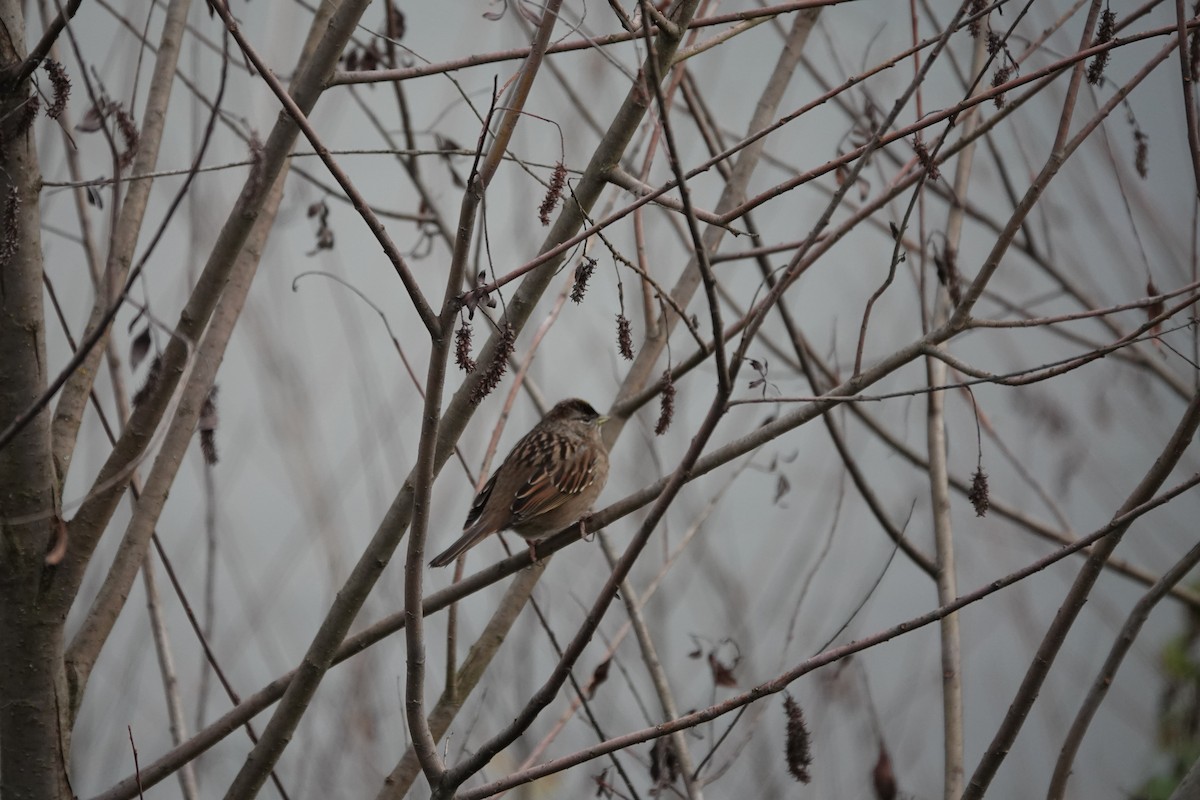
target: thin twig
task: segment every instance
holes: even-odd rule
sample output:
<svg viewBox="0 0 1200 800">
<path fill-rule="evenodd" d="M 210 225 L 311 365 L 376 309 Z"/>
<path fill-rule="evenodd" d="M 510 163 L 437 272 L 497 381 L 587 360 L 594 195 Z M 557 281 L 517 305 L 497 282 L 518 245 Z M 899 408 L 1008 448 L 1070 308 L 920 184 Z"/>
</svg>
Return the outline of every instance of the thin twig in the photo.
<svg viewBox="0 0 1200 800">
<path fill-rule="evenodd" d="M 850 643 L 829 649 L 804 661 L 773 679 L 717 704 L 665 723 L 624 735 L 521 772 L 460 793 L 460 800 L 480 800 L 498 792 L 556 773 L 614 751 L 663 736 L 679 730 L 685 730 L 735 711 L 764 697 L 782 691 L 795 680 L 822 667 L 933 623 L 944 617 L 1029 577 L 1088 546 L 1104 540 L 1119 529 L 1127 527 L 1143 515 L 1200 485 L 1200 474 L 1196 474 L 1154 498 L 1115 518 L 1111 522 L 1072 545 L 1060 549 L 1020 569 L 988 583 L 976 590 L 961 596 L 953 602 L 874 634 L 859 638 Z"/>
<path fill-rule="evenodd" d="M 400 278 L 418 315 L 430 333 L 437 335 L 437 317 L 422 293 L 403 256 L 391 240 L 382 223 L 343 170 L 332 157 L 301 108 L 247 40 L 229 10 L 226 0 L 209 0 L 211 8 L 215 9 L 244 54 L 254 65 L 259 74 L 308 140 L 327 168 L 349 198 L 378 242 Z"/>
<path fill-rule="evenodd" d="M 1124 624 L 1115 637 L 1108 656 L 1098 673 L 1078 711 L 1066 736 L 1053 772 L 1047 794 L 1047 800 L 1060 800 L 1064 796 L 1073 763 L 1084 736 L 1095 714 L 1111 687 L 1122 662 L 1135 641 L 1143 625 L 1158 602 L 1200 562 L 1200 543 L 1198 543 L 1162 576 L 1138 601 L 1130 612 Z"/>
<path fill-rule="evenodd" d="M 1131 524 L 1131 520 L 1112 528 L 1112 534 L 1096 547 L 1083 566 L 1044 636 L 1006 715 L 981 759 L 963 795 L 963 800 L 979 800 L 987 790 L 1021 728 L 1054 661 L 1104 565 Z M 1134 509 L 1148 503 L 1178 462 L 1200 426 L 1200 392 L 1196 392 L 1184 412 L 1172 435 L 1156 460 L 1116 513 L 1116 519 L 1123 519 Z"/>
</svg>

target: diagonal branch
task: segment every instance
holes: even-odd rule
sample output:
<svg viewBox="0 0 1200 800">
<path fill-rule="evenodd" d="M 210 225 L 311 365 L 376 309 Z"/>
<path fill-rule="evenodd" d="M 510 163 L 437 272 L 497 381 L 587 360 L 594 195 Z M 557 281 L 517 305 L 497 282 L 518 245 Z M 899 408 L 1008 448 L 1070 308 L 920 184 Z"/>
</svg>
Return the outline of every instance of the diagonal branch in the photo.
<svg viewBox="0 0 1200 800">
<path fill-rule="evenodd" d="M 111 329 L 111 323 L 131 285 L 131 265 L 145 216 L 154 179 L 144 178 L 129 181 L 112 234 L 105 270 L 99 281 L 89 320 L 76 356 L 83 356 L 67 379 L 55 408 L 52 430 L 52 448 L 58 474 L 62 480 L 68 473 L 83 415 Z M 192 0 L 172 0 L 168 7 L 156 56 L 136 151 L 129 174 L 138 175 L 152 173 L 157 165 L 187 17 Z M 120 186 L 113 186 L 114 196 L 119 196 Z"/>
<path fill-rule="evenodd" d="M 818 669 L 936 622 L 946 616 L 1028 578 L 1086 547 L 1103 541 L 1119 529 L 1126 528 L 1145 514 L 1200 485 L 1200 473 L 1179 484 L 1118 517 L 1074 544 L 1062 548 L 1012 573 L 994 580 L 948 604 L 874 634 L 859 638 L 850 643 L 832 648 L 805 660 L 771 680 L 717 704 L 652 727 L 632 732 L 518 773 L 460 793 L 459 800 L 477 800 L 564 770 L 608 753 L 679 731 L 687 730 L 742 708 L 762 698 L 782 691 L 795 680 Z"/>
<path fill-rule="evenodd" d="M 364 220 L 386 255 L 392 263 L 426 329 L 435 336 L 438 332 L 436 316 L 423 295 L 403 256 L 388 235 L 381 221 L 322 142 L 303 111 L 244 36 L 224 0 L 210 0 L 211 7 L 215 9 L 241 49 L 302 132 Z"/>
<path fill-rule="evenodd" d="M 963 800 L 979 800 L 986 791 L 1020 730 L 1057 655 L 1104 565 L 1131 524 L 1130 520 L 1113 528 L 1111 535 L 1095 548 L 1084 565 L 1051 623 L 1001 724 L 980 761 L 963 795 Z M 1200 392 L 1197 392 L 1185 409 L 1175 430 L 1157 459 L 1115 514 L 1115 519 L 1122 519 L 1135 509 L 1149 502 L 1168 477 L 1200 427 Z"/>
<path fill-rule="evenodd" d="M 125 430 L 102 467 L 86 499 L 69 525 L 72 548 L 54 579 L 49 595 L 57 607 L 65 610 L 73 600 L 91 556 L 128 483 L 130 467 L 143 456 L 169 406 L 176 398 L 180 382 L 194 365 L 194 346 L 200 339 L 221 294 L 239 260 L 238 256 L 296 138 L 297 129 L 290 117 L 280 116 L 263 149 L 259 168 L 252 171 L 235 206 L 220 233 L 162 357 L 161 377 L 154 392 L 134 411 Z M 312 110 L 324 78 L 333 67 L 367 0 L 353 0 L 337 10 L 327 3 L 315 19 L 315 30 L 323 33 L 311 59 L 306 62 L 293 83 L 292 96 L 302 109 Z"/>
<path fill-rule="evenodd" d="M 0 84 L 6 88 L 10 86 L 19 86 L 29 79 L 37 68 L 46 57 L 66 26 L 67 22 L 73 18 L 82 4 L 82 0 L 68 0 L 66 6 L 61 8 L 58 15 L 50 24 L 39 41 L 17 68 L 11 75 L 0 74 Z"/>
<path fill-rule="evenodd" d="M 1177 583 L 1184 579 L 1200 562 L 1200 543 L 1197 543 L 1144 594 L 1135 605 L 1115 639 L 1108 656 L 1092 684 L 1068 732 L 1054 768 L 1047 795 L 1047 800 L 1062 800 L 1079 746 L 1095 713 L 1104 699 L 1124 658 L 1153 609 Z"/>
</svg>

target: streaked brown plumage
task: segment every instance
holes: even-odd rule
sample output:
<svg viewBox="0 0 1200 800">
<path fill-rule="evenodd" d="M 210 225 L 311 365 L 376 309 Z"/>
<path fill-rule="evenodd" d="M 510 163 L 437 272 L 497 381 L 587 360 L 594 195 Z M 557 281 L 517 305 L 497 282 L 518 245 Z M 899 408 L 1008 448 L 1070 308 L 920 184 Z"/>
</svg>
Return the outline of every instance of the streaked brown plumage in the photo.
<svg viewBox="0 0 1200 800">
<path fill-rule="evenodd" d="M 430 562 L 433 567 L 445 566 L 492 533 L 509 529 L 532 541 L 566 528 L 586 515 L 605 485 L 609 470 L 608 454 L 600 435 L 600 426 L 608 418 L 600 416 L 591 405 L 579 398 L 558 402 L 515 446 L 474 499 L 460 538 Z"/>
</svg>

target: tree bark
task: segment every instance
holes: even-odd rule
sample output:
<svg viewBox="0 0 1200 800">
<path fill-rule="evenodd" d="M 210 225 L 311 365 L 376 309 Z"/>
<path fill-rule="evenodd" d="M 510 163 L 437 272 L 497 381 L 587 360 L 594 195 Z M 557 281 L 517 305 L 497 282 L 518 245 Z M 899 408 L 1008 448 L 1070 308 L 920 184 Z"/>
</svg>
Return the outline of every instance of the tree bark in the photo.
<svg viewBox="0 0 1200 800">
<path fill-rule="evenodd" d="M 66 767 L 70 732 L 62 724 L 64 676 L 62 664 L 64 618 L 48 611 L 41 595 L 49 569 L 44 563 L 55 525 L 56 492 L 50 455 L 49 414 L 44 408 L 0 452 L 0 643 L 0 796 L 5 800 L 70 797 Z M 5 427 L 32 405 L 46 388 L 46 354 L 42 299 L 42 263 L 38 208 L 40 177 L 32 127 L 37 108 L 29 80 L 13 83 L 12 75 L 24 59 L 24 19 L 19 1 L 0 0 L 0 73 L 0 248 L 0 427 Z"/>
</svg>

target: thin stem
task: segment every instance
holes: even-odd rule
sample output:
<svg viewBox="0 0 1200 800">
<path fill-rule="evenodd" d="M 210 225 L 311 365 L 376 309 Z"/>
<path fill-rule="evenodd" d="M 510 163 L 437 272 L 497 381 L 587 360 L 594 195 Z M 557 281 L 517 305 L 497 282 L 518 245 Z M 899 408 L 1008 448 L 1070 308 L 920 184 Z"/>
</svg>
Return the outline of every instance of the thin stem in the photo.
<svg viewBox="0 0 1200 800">
<path fill-rule="evenodd" d="M 405 81 L 410 79 L 460 70 L 479 65 L 526 58 L 531 50 L 531 46 L 509 50 L 469 56 L 451 61 L 392 70 L 339 71 L 329 80 L 328 85 Z M 743 20 L 783 16 L 799 10 L 817 9 L 842 4 L 853 0 L 792 0 L 794 1 L 690 20 L 685 27 L 689 29 L 722 25 Z M 585 50 L 629 41 L 642 37 L 641 30 L 554 44 L 546 49 L 547 54 Z M 663 33 L 652 26 L 651 33 L 657 35 Z"/>
<path fill-rule="evenodd" d="M 52 449 L 59 474 L 64 477 L 69 469 L 83 414 L 105 348 L 95 346 L 109 340 L 110 324 L 134 275 L 141 272 L 140 266 L 131 271 L 135 249 L 142 230 L 154 181 L 146 179 L 128 183 L 118 212 L 114 201 L 114 219 L 104 273 L 99 282 L 83 338 L 88 344 L 77 351 L 82 357 L 66 381 L 56 406 L 52 431 Z M 148 173 L 155 169 L 162 143 L 183 35 L 191 0 L 170 0 L 158 47 L 136 152 L 130 169 L 136 173 Z M 120 194 L 114 187 L 114 199 Z M 119 165 L 113 173 L 120 174 Z"/>
<path fill-rule="evenodd" d="M 722 334 L 724 330 L 717 291 L 717 282 L 708 257 L 709 249 L 701 234 L 683 168 L 678 157 L 678 148 L 669 116 L 669 110 L 661 84 L 661 78 L 654 57 L 646 61 L 650 68 L 649 81 L 654 91 L 659 111 L 659 122 L 661 126 L 669 164 L 678 184 L 680 198 L 691 239 L 696 268 L 702 281 L 707 297 L 712 328 L 719 394 L 727 396 L 732 392 L 731 371 Z M 655 44 L 647 29 L 645 33 L 646 46 L 652 50 Z M 647 0 L 639 0 L 644 11 L 649 14 L 652 7 Z M 736 374 L 736 364 L 732 370 Z"/>
<path fill-rule="evenodd" d="M 645 600 L 639 597 L 630 580 L 626 578 L 619 583 L 619 595 L 638 643 L 642 659 L 658 697 L 665 719 L 672 719 L 679 716 L 678 707 L 671 689 L 670 682 L 657 653 L 651 633 L 642 612 Z M 670 736 L 670 743 L 679 762 L 679 773 L 689 800 L 703 800 L 702 785 L 687 745 L 687 739 L 683 732 L 676 732 Z M 610 568 L 615 569 L 618 559 L 617 553 L 605 532 L 599 532 L 600 544 Z"/>
<path fill-rule="evenodd" d="M 927 436 L 929 456 L 929 477 L 935 548 L 938 566 L 936 581 L 938 603 L 944 605 L 957 598 L 957 571 L 951 516 L 944 392 L 932 392 L 928 398 Z M 946 800 L 957 800 L 962 790 L 964 775 L 963 681 L 959 616 L 953 613 L 940 621 L 944 751 L 944 780 L 943 795 Z M 963 204 L 953 200 L 948 213 L 944 258 L 954 264 L 960 244 L 964 217 Z M 962 149 L 956 168 L 953 192 L 953 198 L 966 197 L 969 188 L 975 148 L 973 144 Z M 945 324 L 951 298 L 948 286 L 938 286 L 935 291 L 933 325 Z M 976 38 L 970 75 L 981 75 L 988 59 L 987 36 L 981 32 Z M 927 355 L 926 364 L 928 386 L 937 388 L 946 382 L 947 365 L 942 361 Z M 970 137 L 978 127 L 981 116 L 976 107 L 967 111 L 962 122 L 964 138 Z M 977 80 L 973 92 L 978 92 L 982 82 Z"/>
<path fill-rule="evenodd" d="M 1112 534 L 1096 547 L 1083 566 L 1044 636 L 1007 713 L 972 776 L 963 796 L 963 800 L 978 800 L 983 797 L 1021 728 L 1053 663 L 1106 561 L 1132 523 L 1130 520 L 1113 528 Z M 1197 392 L 1185 409 L 1175 430 L 1155 462 L 1116 513 L 1116 518 L 1121 519 L 1133 509 L 1146 504 L 1170 474 L 1200 426 L 1200 392 Z"/>
<path fill-rule="evenodd" d="M 1192 56 L 1189 52 L 1190 44 L 1187 32 L 1187 18 L 1184 0 L 1175 0 L 1179 60 L 1181 76 L 1182 94 L 1187 133 L 1188 149 L 1191 161 L 1196 194 L 1200 196 L 1200 130 L 1193 84 L 1192 67 Z"/>
<path fill-rule="evenodd" d="M 1060 800 L 1064 795 L 1075 757 L 1093 717 L 1106 696 L 1125 657 L 1135 641 L 1143 625 L 1158 602 L 1200 562 L 1200 543 L 1198 543 L 1162 576 L 1136 603 L 1116 637 L 1108 655 L 1079 709 L 1066 736 L 1053 772 L 1047 795 L 1047 800 Z"/>
<path fill-rule="evenodd" d="M 46 57 L 69 21 L 73 18 L 82 4 L 82 0 L 68 0 L 66 7 L 61 7 L 59 13 L 46 29 L 39 41 L 12 75 L 6 75 L 0 74 L 0 83 L 6 83 L 10 86 L 19 86 L 29 79 L 37 68 Z"/>
<path fill-rule="evenodd" d="M 762 698 L 782 691 L 797 679 L 818 669 L 938 621 L 944 617 L 1042 571 L 1075 552 L 1104 540 L 1119 529 L 1127 527 L 1143 515 L 1200 485 L 1200 474 L 1196 474 L 1138 507 L 1115 518 L 1109 523 L 1073 544 L 1060 549 L 1014 572 L 992 581 L 950 603 L 881 631 L 828 650 L 809 658 L 771 680 L 719 703 L 665 723 L 626 734 L 524 771 L 460 793 L 459 800 L 480 800 L 493 794 L 567 769 L 614 751 L 682 730 L 686 730 L 740 709 Z"/>
<path fill-rule="evenodd" d="M 264 80 L 312 146 L 327 168 L 349 198 L 391 262 L 401 280 L 418 315 L 431 334 L 437 334 L 437 317 L 422 293 L 403 256 L 395 246 L 382 223 L 343 170 L 335 161 L 308 120 L 306 114 L 244 36 L 230 11 L 226 0 L 210 0 L 210 7 L 216 10 L 242 51 L 255 67 L 260 77 Z"/>
</svg>

